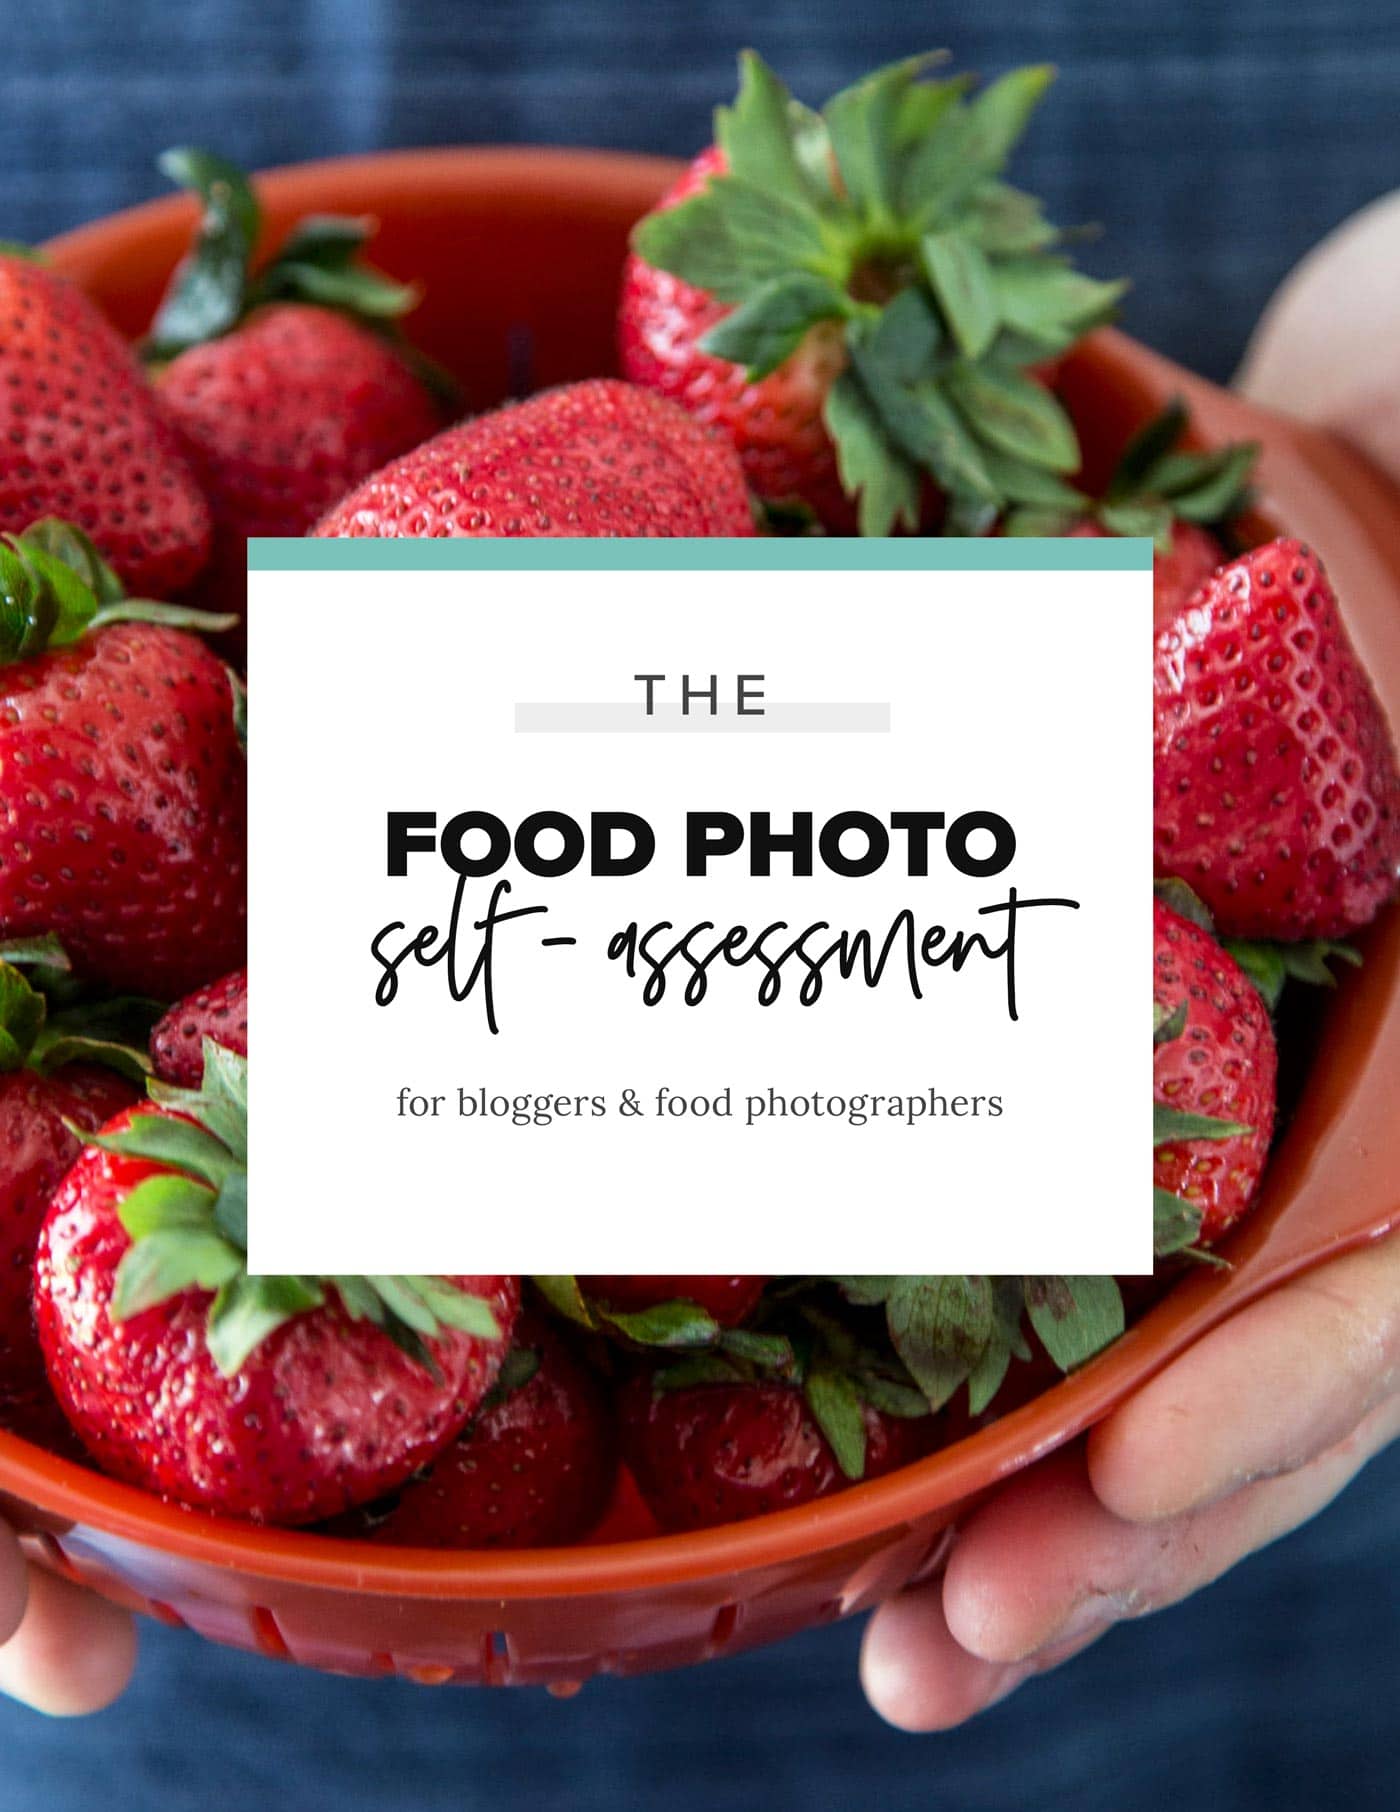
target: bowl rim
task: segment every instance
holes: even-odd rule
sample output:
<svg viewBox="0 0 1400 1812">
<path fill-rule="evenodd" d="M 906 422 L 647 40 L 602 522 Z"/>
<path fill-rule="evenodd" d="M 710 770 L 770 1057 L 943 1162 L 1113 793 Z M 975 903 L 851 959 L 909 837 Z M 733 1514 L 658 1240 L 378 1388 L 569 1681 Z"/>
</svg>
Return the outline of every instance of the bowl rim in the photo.
<svg viewBox="0 0 1400 1812">
<path fill-rule="evenodd" d="M 1006 1415 L 918 1462 L 815 1503 L 711 1529 L 607 1543 L 526 1550 L 400 1549 L 297 1529 L 271 1528 L 182 1508 L 0 1430 L 0 1500 L 37 1512 L 60 1533 L 64 1523 L 236 1575 L 347 1594 L 470 1601 L 583 1597 L 739 1577 L 917 1528 L 977 1498 L 995 1483 L 1074 1439 L 1211 1328 L 1320 1258 L 1351 1250 L 1400 1224 L 1400 1184 L 1392 1210 L 1355 1221 L 1321 1246 L 1271 1250 L 1269 1231 L 1282 1154 L 1273 1153 L 1264 1203 L 1226 1250 L 1260 1260 L 1248 1274 L 1199 1271 L 1181 1280 L 1105 1353 Z M 272 228 L 319 191 L 356 185 L 370 176 L 382 192 L 490 195 L 512 203 L 524 194 L 556 205 L 567 177 L 569 209 L 595 206 L 611 214 L 661 192 L 683 166 L 676 161 L 623 152 L 559 147 L 455 146 L 320 159 L 256 174 Z M 47 242 L 44 250 L 58 266 L 106 260 L 134 240 L 162 240 L 194 214 L 190 198 L 173 193 L 76 228 Z M 1135 380 L 1159 404 L 1177 389 L 1222 401 L 1222 395 L 1114 330 L 1092 336 L 1093 357 Z M 1368 1022 L 1375 1039 L 1400 1031 L 1400 936 L 1391 936 L 1383 1001 L 1338 1002 Z M 1309 1102 L 1281 1143 L 1298 1138 L 1304 1118 L 1327 1125 L 1338 1117 L 1337 1100 Z"/>
</svg>

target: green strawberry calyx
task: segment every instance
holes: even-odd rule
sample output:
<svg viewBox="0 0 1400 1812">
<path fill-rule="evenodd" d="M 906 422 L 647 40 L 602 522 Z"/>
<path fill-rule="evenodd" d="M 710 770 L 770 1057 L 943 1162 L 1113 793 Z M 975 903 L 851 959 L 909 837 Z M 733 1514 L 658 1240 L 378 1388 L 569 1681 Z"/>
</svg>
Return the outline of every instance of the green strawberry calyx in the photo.
<svg viewBox="0 0 1400 1812">
<path fill-rule="evenodd" d="M 163 601 L 128 597 L 121 583 L 85 533 L 59 518 L 42 518 L 19 534 L 0 534 L 0 667 L 69 645 L 117 622 L 143 622 L 211 634 L 234 627 L 236 615 L 206 612 Z"/>
<path fill-rule="evenodd" d="M 1067 481 L 1081 463 L 1074 425 L 1052 393 L 1027 373 L 1112 316 L 1125 285 L 1084 277 L 1062 253 L 1065 236 L 1046 220 L 1037 201 L 1004 183 L 1001 172 L 1054 73 L 1044 66 L 1014 70 L 973 96 L 967 78 L 930 75 L 936 57 L 917 57 L 882 68 L 832 98 L 819 114 L 799 104 L 756 53 L 745 52 L 737 101 L 716 114 L 715 137 L 725 167 L 688 198 L 641 221 L 632 238 L 637 254 L 730 307 L 702 341 L 702 350 L 745 367 L 752 381 L 772 373 L 816 327 L 840 337 L 846 361 L 825 399 L 824 417 L 847 494 L 857 497 L 861 534 L 918 528 L 923 480 L 930 477 L 946 498 L 945 533 L 980 533 L 1015 505 L 1083 512 L 1088 501 Z"/>
<path fill-rule="evenodd" d="M 373 218 L 329 215 L 309 216 L 295 225 L 273 258 L 259 265 L 255 257 L 264 226 L 261 206 L 249 179 L 239 167 L 205 149 L 181 147 L 168 150 L 157 160 L 163 174 L 198 197 L 202 212 L 193 245 L 172 275 L 141 351 L 148 365 L 162 365 L 190 348 L 229 334 L 260 307 L 277 302 L 303 302 L 345 314 L 389 343 L 428 390 L 445 406 L 457 401 L 452 378 L 407 342 L 398 323 L 420 300 L 417 287 L 399 282 L 362 260 L 361 253 L 378 228 Z"/>
<path fill-rule="evenodd" d="M 1335 989 L 1338 979 L 1333 964 L 1356 968 L 1363 966 L 1363 956 L 1355 946 L 1335 939 L 1313 939 L 1288 942 L 1263 939 L 1219 939 L 1211 912 L 1185 881 L 1177 877 L 1163 877 L 1154 882 L 1155 895 L 1179 915 L 1217 939 L 1257 989 L 1271 1013 L 1276 1011 L 1289 982 Z"/>
<path fill-rule="evenodd" d="M 211 1356 L 223 1376 L 233 1378 L 267 1337 L 294 1317 L 322 1307 L 333 1290 L 351 1320 L 371 1322 L 434 1376 L 438 1370 L 428 1343 L 449 1329 L 495 1341 L 503 1332 L 490 1305 L 440 1276 L 253 1275 L 247 1269 L 247 1060 L 205 1038 L 203 1084 L 195 1091 L 151 1081 L 148 1092 L 161 1113 L 136 1111 L 122 1128 L 97 1134 L 80 1134 L 86 1145 L 160 1166 L 127 1193 L 117 1212 L 131 1242 L 118 1267 L 109 1312 L 120 1323 L 193 1289 L 211 1294 L 204 1335 Z"/>
<path fill-rule="evenodd" d="M 1180 520 L 1218 531 L 1224 530 L 1250 506 L 1252 473 L 1260 450 L 1258 442 L 1228 443 L 1212 450 L 1195 450 L 1182 444 L 1189 436 L 1189 414 L 1181 399 L 1173 399 L 1163 411 L 1138 430 L 1127 443 L 1101 497 L 1079 513 L 1051 507 L 1022 506 L 1009 513 L 1002 530 L 1009 535 L 1063 535 L 1081 522 L 1091 521 L 1113 536 L 1148 536 L 1163 550 L 1169 548 L 1173 523 Z"/>
<path fill-rule="evenodd" d="M 27 1068 L 46 1076 L 73 1062 L 99 1063 L 143 1085 L 152 1069 L 145 1048 L 150 1029 L 163 1008 L 156 1002 L 124 998 L 75 1002 L 55 1009 L 42 982 L 67 976 L 70 964 L 56 937 L 0 941 L 0 1075 Z"/>
<path fill-rule="evenodd" d="M 781 1367 L 791 1361 L 791 1350 L 785 1338 L 744 1328 L 725 1328 L 697 1303 L 683 1299 L 661 1302 L 637 1311 L 611 1310 L 585 1294 L 575 1276 L 533 1276 L 532 1283 L 555 1312 L 588 1332 L 604 1334 L 628 1346 L 682 1353 L 710 1352 L 769 1368 Z"/>
<path fill-rule="evenodd" d="M 977 1416 L 989 1409 L 1004 1384 L 1013 1359 L 1028 1361 L 1032 1356 L 1031 1333 L 1061 1371 L 1068 1373 L 1088 1362 L 1124 1332 L 1126 1321 L 1122 1294 L 1112 1276 L 893 1276 L 833 1278 L 847 1304 L 881 1311 L 890 1345 L 932 1410 L 942 1409 L 965 1386 L 970 1414 Z"/>
</svg>

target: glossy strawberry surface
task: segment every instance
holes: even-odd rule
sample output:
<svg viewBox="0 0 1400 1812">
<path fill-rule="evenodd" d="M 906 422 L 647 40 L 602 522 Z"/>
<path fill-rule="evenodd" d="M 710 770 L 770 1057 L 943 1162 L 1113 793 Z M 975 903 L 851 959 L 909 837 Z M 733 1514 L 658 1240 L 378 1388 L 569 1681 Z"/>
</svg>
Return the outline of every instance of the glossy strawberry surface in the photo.
<svg viewBox="0 0 1400 1812">
<path fill-rule="evenodd" d="M 564 538 L 753 535 L 752 516 L 737 459 L 732 450 L 671 403 L 614 380 L 595 380 L 550 391 L 447 431 L 370 478 L 332 510 L 313 532 L 319 536 Z"/>
<path fill-rule="evenodd" d="M 175 1004 L 151 1031 L 150 1054 L 156 1075 L 168 1083 L 191 1088 L 199 1086 L 204 1070 L 203 1044 L 206 1037 L 242 1056 L 247 1056 L 248 1016 L 247 971 L 241 968 L 198 990 Z"/>
<path fill-rule="evenodd" d="M 1266 1162 L 1275 1122 L 1277 1057 L 1271 1020 L 1257 989 L 1231 957 L 1207 932 L 1158 901 L 1154 902 L 1154 1001 L 1165 1020 L 1185 1007 L 1185 1023 L 1179 1035 L 1156 1045 L 1154 1052 L 1154 1099 L 1168 1108 L 1246 1127 L 1246 1131 L 1224 1139 L 1198 1139 L 1158 1146 L 1154 1154 L 1154 1184 L 1188 1201 L 1202 1215 L 1198 1244 L 1210 1246 L 1244 1213 L 1253 1200 Z"/>
<path fill-rule="evenodd" d="M 85 529 L 133 595 L 167 598 L 193 580 L 209 556 L 211 528 L 208 507 L 165 414 L 126 343 L 78 289 L 35 261 L 0 254 L 0 530 L 17 534 L 41 517 L 60 516 Z"/>
<path fill-rule="evenodd" d="M 0 668 L 0 932 L 13 937 L 56 933 L 82 976 L 128 991 L 170 1000 L 243 961 L 246 908 L 246 763 L 235 729 L 230 676 L 218 658 L 196 637 L 168 627 L 131 623 L 113 625 L 65 648 Z"/>
<path fill-rule="evenodd" d="M 516 1328 L 515 1349 L 536 1367 L 528 1379 L 496 1400 L 495 1392 L 469 1427 L 428 1470 L 427 1476 L 410 1484 L 375 1533 L 378 1539 L 402 1546 L 524 1548 L 567 1544 L 583 1537 L 599 1519 L 611 1493 L 618 1463 L 612 1409 L 602 1382 L 558 1332 L 539 1316 L 526 1314 Z"/>
<path fill-rule="evenodd" d="M 1334 592 L 1318 557 L 1301 542 L 1282 538 L 1221 567 L 1174 615 L 1158 620 L 1154 662 L 1154 807 L 1156 872 L 1184 879 L 1203 899 L 1224 935 L 1286 939 L 1343 936 L 1367 923 L 1394 893 L 1400 862 L 1400 776 L 1390 729 L 1346 631 Z"/>
<path fill-rule="evenodd" d="M 633 1381 L 622 1397 L 624 1454 L 647 1503 L 663 1529 L 686 1530 L 714 1526 L 804 1504 L 845 1489 L 849 1483 L 799 1390 L 784 1384 L 706 1384 L 654 1391 L 649 1375 Z M 878 1477 L 931 1451 L 938 1435 L 935 1418 L 899 1419 L 865 1407 L 866 1444 L 865 1478 Z"/>
<path fill-rule="evenodd" d="M 149 1162 L 88 1147 L 60 1184 L 40 1235 L 35 1271 L 35 1316 L 51 1384 L 68 1418 L 103 1471 L 187 1505 L 263 1522 L 295 1524 L 330 1517 L 395 1489 L 454 1438 L 477 1408 L 500 1368 L 520 1303 L 517 1278 L 460 1276 L 452 1281 L 490 1305 L 501 1332 L 496 1340 L 448 1329 L 430 1338 L 434 1370 L 410 1356 L 369 1320 L 352 1320 L 333 1292 L 322 1307 L 295 1316 L 268 1335 L 232 1379 L 217 1371 L 204 1339 L 209 1294 L 192 1288 L 118 1324 L 110 1313 L 116 1271 L 131 1242 L 118 1216 L 122 1202 L 159 1168 Z"/>
<path fill-rule="evenodd" d="M 138 1097 L 136 1087 L 111 1071 L 92 1064 L 72 1064 L 47 1077 L 23 1068 L 0 1076 L 0 1424 L 13 1425 L 17 1409 L 50 1397 L 32 1315 L 32 1278 L 36 1246 L 51 1195 L 81 1151 L 81 1142 L 70 1126 L 92 1132 Z"/>
</svg>

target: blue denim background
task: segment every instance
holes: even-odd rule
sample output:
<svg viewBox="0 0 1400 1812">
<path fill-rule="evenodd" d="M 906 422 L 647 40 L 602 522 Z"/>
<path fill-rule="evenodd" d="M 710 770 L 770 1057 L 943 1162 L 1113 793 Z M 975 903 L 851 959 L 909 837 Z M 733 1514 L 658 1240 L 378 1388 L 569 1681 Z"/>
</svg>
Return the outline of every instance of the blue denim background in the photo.
<svg viewBox="0 0 1400 1812">
<path fill-rule="evenodd" d="M 1016 61 L 1052 59 L 1063 71 L 1015 173 L 1065 221 L 1103 221 L 1106 234 L 1085 256 L 1099 272 L 1134 274 L 1126 323 L 1141 336 L 1218 377 L 1227 375 L 1271 286 L 1313 241 L 1363 202 L 1400 182 L 1400 8 L 1391 0 L 1037 0 L 1035 5 L 815 0 L 489 0 L 479 4 L 400 0 L 34 0 L 10 3 L 0 91 L 3 236 L 34 239 L 158 191 L 153 156 L 170 142 L 206 142 L 251 165 L 386 145 L 483 140 L 564 141 L 687 153 L 706 139 L 711 105 L 731 91 L 735 47 L 752 41 L 812 100 L 878 61 L 944 41 L 964 65 L 994 72 Z M 175 1631 L 148 1628 L 138 1683 L 124 1704 L 84 1726 L 56 1726 L 0 1704 L 0 1812 L 88 1812 L 101 1805 L 155 1812 L 203 1803 L 482 1811 L 736 1808 L 736 1812 L 1001 1812 L 1059 1803 L 1083 1812 L 1379 1811 L 1400 1803 L 1394 1688 L 1400 1667 L 1400 1453 L 1391 1453 L 1321 1520 L 1184 1607 L 1115 1634 L 1078 1662 L 953 1735 L 916 1741 L 885 1730 L 865 1708 L 854 1682 L 856 1631 L 844 1627 L 682 1675 L 595 1683 L 566 1705 L 537 1694 L 461 1694 L 328 1680 L 211 1649 Z"/>
<path fill-rule="evenodd" d="M 1102 222 L 1106 234 L 1085 259 L 1102 273 L 1135 277 L 1125 321 L 1140 336 L 1216 377 L 1229 374 L 1263 300 L 1299 255 L 1357 206 L 1400 182 L 1400 9 L 1395 0 L 1040 0 L 953 0 L 937 8 L 894 0 L 371 0 L 7 0 L 23 31 L 7 34 L 0 88 L 0 166 L 6 177 L 0 236 L 34 239 L 157 191 L 154 155 L 172 142 L 210 143 L 248 165 L 382 146 L 493 140 L 586 143 L 688 154 L 707 139 L 711 107 L 732 92 L 736 47 L 756 43 L 805 99 L 816 100 L 874 63 L 943 43 L 965 67 L 993 73 L 1019 61 L 1054 61 L 1062 72 L 1013 172 L 1064 222 Z"/>
</svg>

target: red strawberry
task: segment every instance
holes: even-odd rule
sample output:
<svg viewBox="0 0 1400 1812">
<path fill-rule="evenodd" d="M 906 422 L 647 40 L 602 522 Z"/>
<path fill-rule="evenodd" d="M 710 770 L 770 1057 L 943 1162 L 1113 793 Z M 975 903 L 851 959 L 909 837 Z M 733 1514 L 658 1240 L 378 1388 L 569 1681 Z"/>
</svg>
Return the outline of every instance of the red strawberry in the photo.
<svg viewBox="0 0 1400 1812">
<path fill-rule="evenodd" d="M 60 514 L 84 528 L 132 592 L 166 598 L 193 580 L 210 554 L 209 512 L 172 430 L 125 342 L 75 286 L 42 266 L 13 253 L 0 255 L 0 532 L 18 533 L 41 517 Z"/>
<path fill-rule="evenodd" d="M 61 526 L 48 524 L 0 549 L 5 585 L 23 591 L 28 603 L 0 626 L 0 881 L 0 933 L 11 938 L 56 932 L 82 976 L 130 991 L 171 998 L 241 961 L 244 947 L 246 775 L 229 672 L 200 640 L 172 624 L 193 620 L 187 611 L 111 599 L 112 574 L 101 568 L 93 588 L 78 587 L 74 569 L 66 572 L 65 614 L 55 622 L 51 611 L 59 547 L 91 577 L 93 554 Z M 83 630 L 100 609 L 111 626 Z M 146 620 L 112 621 L 125 612 Z"/>
<path fill-rule="evenodd" d="M 692 1530 L 736 1521 L 814 1501 L 852 1484 L 797 1387 L 774 1383 L 705 1383 L 657 1390 L 647 1375 L 629 1385 L 622 1399 L 624 1453 L 645 1499 L 661 1526 L 668 1530 Z M 864 1478 L 878 1477 L 929 1453 L 936 1441 L 937 1425 L 933 1417 L 896 1418 L 864 1405 L 861 1410 L 864 1433 Z"/>
<path fill-rule="evenodd" d="M 696 1304 L 722 1327 L 735 1327 L 747 1320 L 754 1310 L 769 1279 L 755 1276 L 721 1277 L 680 1276 L 582 1276 L 578 1280 L 586 1295 L 597 1300 L 606 1309 L 630 1313 L 643 1311 L 667 1302 L 682 1301 Z"/>
<path fill-rule="evenodd" d="M 608 1501 L 616 1472 L 616 1443 L 611 1408 L 601 1383 L 565 1340 L 546 1323 L 528 1314 L 516 1327 L 516 1346 L 496 1387 L 471 1426 L 432 1465 L 426 1477 L 407 1486 L 392 1511 L 374 1530 L 376 1539 L 402 1546 L 522 1548 L 561 1545 L 578 1540 L 595 1525 Z M 509 1374 L 519 1366 L 524 1381 L 514 1382 Z"/>
<path fill-rule="evenodd" d="M 898 525 L 915 530 L 934 511 L 953 532 L 982 532 L 1008 505 L 1083 503 L 1063 481 L 1080 463 L 1073 424 L 1033 373 L 1110 314 L 1122 286 L 1079 277 L 1051 248 L 1059 239 L 1032 199 L 1006 187 L 1000 174 L 1051 74 L 1047 69 L 1016 70 L 970 101 L 963 80 L 925 80 L 928 59 L 911 59 L 878 71 L 831 100 L 820 116 L 797 106 L 771 71 L 751 51 L 742 57 L 739 98 L 716 115 L 716 141 L 636 230 L 621 289 L 619 339 L 623 374 L 671 398 L 733 439 L 753 490 L 767 502 L 803 501 L 832 531 L 885 534 Z"/>
<path fill-rule="evenodd" d="M 268 305 L 228 335 L 181 353 L 159 373 L 158 389 L 167 411 L 181 430 L 213 510 L 218 534 L 235 538 L 239 555 L 248 536 L 299 536 L 363 477 L 433 434 L 441 424 L 440 412 L 422 385 L 384 340 L 340 314 L 302 302 Z"/>
<path fill-rule="evenodd" d="M 614 380 L 595 380 L 550 391 L 447 431 L 381 471 L 342 501 L 313 531 L 320 537 L 602 537 L 751 535 L 754 528 L 741 473 L 733 453 L 670 403 Z"/>
<path fill-rule="evenodd" d="M 28 1433 L 57 1419 L 33 1322 L 31 1288 L 35 1249 L 51 1193 L 79 1154 L 83 1143 L 71 1127 L 92 1131 L 138 1098 L 132 1077 L 140 1073 L 137 1055 L 84 1032 L 82 1009 L 72 1008 L 50 1020 L 44 998 L 10 962 L 0 962 L 0 1424 Z M 121 1061 L 126 1075 L 106 1065 Z"/>
<path fill-rule="evenodd" d="M 225 1053 L 200 1096 L 180 1097 L 180 1110 L 150 1109 L 121 1115 L 84 1151 L 54 1196 L 39 1242 L 35 1276 L 36 1319 L 51 1383 L 65 1413 L 102 1469 L 187 1505 L 277 1524 L 325 1519 L 392 1491 L 454 1438 L 493 1384 L 520 1304 L 518 1279 L 503 1277 L 336 1279 L 249 1278 L 243 1244 L 246 1065 Z M 179 1159 L 156 1163 L 137 1154 L 154 1119 L 181 1140 Z M 421 1339 L 402 1314 L 433 1328 Z"/>
<path fill-rule="evenodd" d="M 1158 900 L 1154 904 L 1154 1002 L 1157 1027 L 1154 1054 L 1154 1099 L 1157 1105 L 1154 1161 L 1159 1253 L 1215 1243 L 1250 1206 L 1266 1162 L 1275 1120 L 1277 1057 L 1271 1019 L 1255 986 L 1207 931 Z"/>
<path fill-rule="evenodd" d="M 151 1032 L 150 1053 L 156 1075 L 167 1083 L 192 1088 L 199 1087 L 204 1071 L 204 1040 L 208 1038 L 241 1056 L 247 1056 L 247 970 L 242 968 L 201 989 L 174 1005 Z"/>
<path fill-rule="evenodd" d="M 1155 857 L 1157 874 L 1182 878 L 1199 894 L 1226 936 L 1288 939 L 1342 936 L 1368 922 L 1394 893 L 1400 861 L 1400 771 L 1385 717 L 1347 636 L 1332 588 L 1316 555 L 1298 541 L 1284 539 L 1258 548 L 1218 570 L 1184 607 L 1158 626 L 1154 661 Z"/>
</svg>

